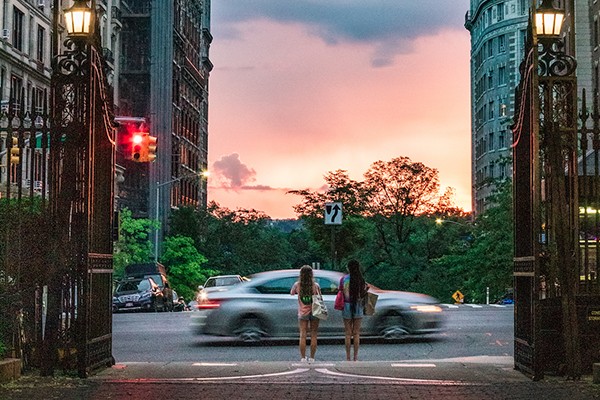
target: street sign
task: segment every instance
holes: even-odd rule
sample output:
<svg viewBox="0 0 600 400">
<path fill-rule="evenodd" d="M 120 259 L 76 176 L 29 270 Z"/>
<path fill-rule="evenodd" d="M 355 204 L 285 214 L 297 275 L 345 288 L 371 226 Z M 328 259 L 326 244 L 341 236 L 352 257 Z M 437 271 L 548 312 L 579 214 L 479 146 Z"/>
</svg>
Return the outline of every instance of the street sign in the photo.
<svg viewBox="0 0 600 400">
<path fill-rule="evenodd" d="M 325 213 L 324 224 L 329 225 L 342 225 L 342 202 L 335 202 L 333 203 L 325 203 Z"/>
<path fill-rule="evenodd" d="M 457 303 L 463 303 L 464 301 L 464 296 L 461 292 L 457 290 L 452 296 L 452 297 L 456 302 Z"/>
</svg>

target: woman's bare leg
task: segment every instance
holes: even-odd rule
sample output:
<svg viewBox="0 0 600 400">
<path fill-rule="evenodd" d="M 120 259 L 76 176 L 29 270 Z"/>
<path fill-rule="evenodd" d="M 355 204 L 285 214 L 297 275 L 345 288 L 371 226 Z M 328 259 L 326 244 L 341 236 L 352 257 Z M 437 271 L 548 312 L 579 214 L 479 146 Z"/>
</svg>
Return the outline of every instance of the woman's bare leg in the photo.
<svg viewBox="0 0 600 400">
<path fill-rule="evenodd" d="M 308 320 L 299 320 L 299 329 L 300 333 L 299 342 L 299 346 L 301 358 L 305 358 L 306 356 L 306 340 L 307 336 Z"/>
<path fill-rule="evenodd" d="M 311 320 L 310 323 L 310 336 L 311 340 L 310 349 L 310 357 L 314 359 L 317 347 L 317 343 L 318 329 L 320 320 L 315 318 L 316 319 Z"/>
<path fill-rule="evenodd" d="M 352 332 L 353 336 L 354 352 L 354 361 L 358 361 L 358 354 L 360 342 L 360 333 L 362 318 L 357 318 L 359 319 L 352 319 L 353 323 Z"/>
<path fill-rule="evenodd" d="M 352 331 L 353 331 L 352 326 L 352 319 L 344 319 L 345 339 L 345 343 L 346 357 L 347 361 L 351 361 L 350 354 L 351 343 Z"/>
</svg>

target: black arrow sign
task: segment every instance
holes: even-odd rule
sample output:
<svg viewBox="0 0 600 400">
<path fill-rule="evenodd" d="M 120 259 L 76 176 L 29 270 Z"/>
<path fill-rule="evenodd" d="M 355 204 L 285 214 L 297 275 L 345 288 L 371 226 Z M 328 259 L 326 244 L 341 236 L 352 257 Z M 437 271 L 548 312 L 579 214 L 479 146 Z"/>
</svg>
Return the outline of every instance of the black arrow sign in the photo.
<svg viewBox="0 0 600 400">
<path fill-rule="evenodd" d="M 334 221 L 335 223 L 336 217 L 337 215 L 340 210 L 340 206 L 339 208 L 338 204 L 335 204 L 335 206 L 333 206 L 333 213 L 331 219 L 332 224 Z M 331 213 L 331 209 L 330 208 L 328 213 Z"/>
</svg>

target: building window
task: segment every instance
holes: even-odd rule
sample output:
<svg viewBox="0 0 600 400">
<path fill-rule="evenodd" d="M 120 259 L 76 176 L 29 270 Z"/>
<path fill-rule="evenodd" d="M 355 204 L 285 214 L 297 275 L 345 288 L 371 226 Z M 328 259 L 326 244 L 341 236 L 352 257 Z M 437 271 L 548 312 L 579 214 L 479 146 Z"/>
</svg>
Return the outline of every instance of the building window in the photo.
<svg viewBox="0 0 600 400">
<path fill-rule="evenodd" d="M 489 133 L 488 144 L 488 152 L 490 152 L 494 150 L 494 133 L 492 132 Z"/>
<path fill-rule="evenodd" d="M 501 103 L 499 108 L 498 109 L 498 116 L 501 117 L 506 117 L 506 105 L 507 104 Z"/>
<path fill-rule="evenodd" d="M 45 104 L 44 90 L 41 88 L 37 88 L 37 87 L 33 89 L 33 98 L 34 106 L 33 104 L 34 109 L 34 113 L 38 114 L 42 114 L 44 111 L 44 102 Z"/>
<path fill-rule="evenodd" d="M 505 136 L 504 131 L 500 131 L 499 133 L 498 140 L 498 148 L 501 149 L 505 147 Z"/>
<path fill-rule="evenodd" d="M 12 32 L 13 36 L 12 43 L 14 48 L 21 51 L 23 50 L 23 29 L 24 13 L 19 9 L 15 6 L 13 6 L 13 28 Z"/>
<path fill-rule="evenodd" d="M 506 67 L 504 66 L 502 66 L 498 68 L 498 85 L 504 85 L 507 83 L 506 78 Z"/>
<path fill-rule="evenodd" d="M 520 14 L 521 15 L 525 15 L 528 13 L 529 5 L 531 2 L 528 0 L 519 0 Z"/>
<path fill-rule="evenodd" d="M 494 117 L 494 102 L 490 100 L 488 110 L 489 114 L 488 116 L 488 120 L 492 120 Z"/>
<path fill-rule="evenodd" d="M 497 21 L 499 22 L 504 20 L 504 3 L 499 3 L 501 4 L 497 4 Z"/>
<path fill-rule="evenodd" d="M 45 30 L 42 26 L 38 25 L 37 32 L 37 60 L 43 63 L 44 62 L 45 44 Z"/>
<path fill-rule="evenodd" d="M 506 50 L 506 35 L 499 35 L 498 38 L 498 52 L 500 53 L 504 53 Z"/>
<path fill-rule="evenodd" d="M 23 93 L 23 82 L 22 78 L 12 74 L 11 78 L 10 99 L 11 99 L 13 108 L 16 111 L 20 111 L 20 106 Z"/>
</svg>

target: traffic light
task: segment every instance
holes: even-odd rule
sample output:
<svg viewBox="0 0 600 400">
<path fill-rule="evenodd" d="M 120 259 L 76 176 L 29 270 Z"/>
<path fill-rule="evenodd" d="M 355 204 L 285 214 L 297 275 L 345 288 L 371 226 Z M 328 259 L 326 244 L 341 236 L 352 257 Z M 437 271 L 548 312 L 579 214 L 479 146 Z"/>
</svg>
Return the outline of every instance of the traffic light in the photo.
<svg viewBox="0 0 600 400">
<path fill-rule="evenodd" d="M 134 132 L 131 137 L 131 160 L 138 162 L 146 162 L 148 154 L 147 150 L 147 146 L 144 139 L 144 136 L 147 136 L 147 133 L 139 132 Z"/>
<path fill-rule="evenodd" d="M 147 160 L 148 162 L 152 162 L 156 159 L 157 155 L 156 156 L 157 144 L 157 137 L 147 135 Z"/>
<path fill-rule="evenodd" d="M 20 162 L 20 153 L 19 142 L 18 137 L 14 136 L 12 138 L 12 145 L 10 151 L 10 163 L 13 164 L 19 164 Z"/>
</svg>

